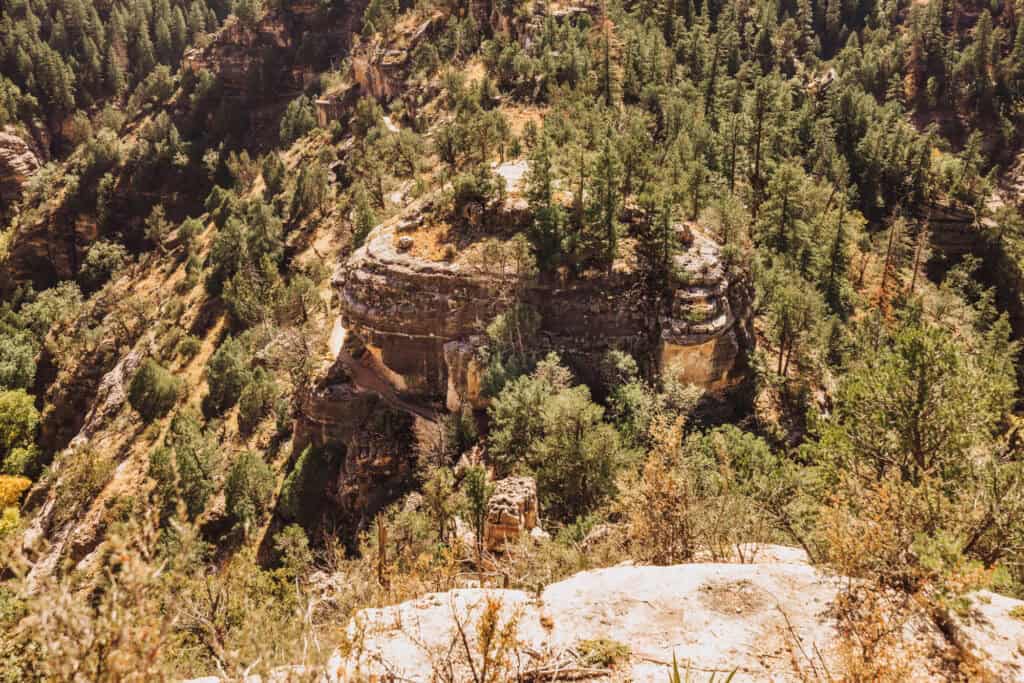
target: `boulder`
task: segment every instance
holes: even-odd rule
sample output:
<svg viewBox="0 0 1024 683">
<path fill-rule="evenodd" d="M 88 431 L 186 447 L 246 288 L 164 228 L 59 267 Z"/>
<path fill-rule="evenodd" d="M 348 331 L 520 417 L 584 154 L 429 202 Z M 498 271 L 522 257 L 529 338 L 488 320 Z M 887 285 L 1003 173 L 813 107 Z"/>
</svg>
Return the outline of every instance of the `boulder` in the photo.
<svg viewBox="0 0 1024 683">
<path fill-rule="evenodd" d="M 488 507 L 484 528 L 484 542 L 487 549 L 493 552 L 502 550 L 508 542 L 519 538 L 521 534 L 528 533 L 537 526 L 538 503 L 536 481 L 529 477 L 510 477 L 496 482 Z"/>
<path fill-rule="evenodd" d="M 769 549 L 757 555 L 767 560 L 757 564 L 699 563 L 662 567 L 624 565 L 584 572 L 549 586 L 539 595 L 518 590 L 462 589 L 428 595 L 393 606 L 361 610 L 348 625 L 346 641 L 353 647 L 332 657 L 324 676 L 327 681 L 372 680 L 433 681 L 437 672 L 452 666 L 453 680 L 472 680 L 458 624 L 476 658 L 477 623 L 489 605 L 500 629 L 508 627 L 513 645 L 492 660 L 499 680 L 549 680 L 541 672 L 561 671 L 561 680 L 665 682 L 675 656 L 681 669 L 701 681 L 734 673 L 733 681 L 844 680 L 843 643 L 832 606 L 843 580 L 822 573 L 799 558 L 799 552 Z M 994 680 L 1021 680 L 1024 675 L 1024 622 L 1011 616 L 1024 602 L 987 593 L 972 595 L 969 616 L 956 618 L 957 638 Z M 933 621 L 920 613 L 905 625 L 905 639 L 915 646 L 908 655 L 911 681 L 948 681 L 948 642 Z M 613 671 L 593 666 L 580 658 L 581 644 L 603 641 L 629 646 Z"/>
</svg>

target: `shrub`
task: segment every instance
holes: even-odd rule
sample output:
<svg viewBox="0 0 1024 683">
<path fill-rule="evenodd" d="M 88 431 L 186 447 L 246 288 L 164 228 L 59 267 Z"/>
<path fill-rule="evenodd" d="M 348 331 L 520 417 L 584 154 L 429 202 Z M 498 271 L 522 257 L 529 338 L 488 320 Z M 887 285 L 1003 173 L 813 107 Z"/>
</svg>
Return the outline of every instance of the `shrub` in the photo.
<svg viewBox="0 0 1024 683">
<path fill-rule="evenodd" d="M 478 465 L 469 468 L 465 473 L 463 481 L 465 500 L 465 510 L 474 531 L 478 562 L 482 558 L 484 537 L 484 530 L 489 503 L 493 492 L 493 487 L 488 480 L 487 470 L 483 467 Z"/>
<path fill-rule="evenodd" d="M 287 146 L 317 126 L 316 114 L 312 102 L 303 94 L 289 103 L 282 117 L 279 130 L 281 142 Z"/>
<path fill-rule="evenodd" d="M 4 466 L 3 471 L 13 474 L 19 474 L 23 471 L 21 467 L 14 468 L 12 463 L 14 459 L 22 460 L 26 450 L 32 447 L 39 424 L 39 414 L 35 407 L 33 397 L 20 389 L 0 393 L 0 454 Z"/>
<path fill-rule="evenodd" d="M 330 453 L 308 446 L 302 452 L 282 485 L 279 501 L 279 509 L 283 517 L 288 521 L 294 521 L 306 526 L 313 522 L 315 516 L 320 512 L 319 507 L 323 494 L 324 483 L 327 479 L 332 465 Z"/>
<path fill-rule="evenodd" d="M 286 577 L 293 578 L 303 575 L 313 562 L 313 555 L 309 548 L 309 542 L 305 532 L 300 525 L 290 524 L 277 533 L 274 539 L 274 548 L 280 559 L 282 570 Z"/>
<path fill-rule="evenodd" d="M 29 388 L 33 384 L 36 372 L 36 359 L 37 347 L 28 333 L 15 334 L 0 334 L 0 388 L 8 389 Z"/>
<path fill-rule="evenodd" d="M 186 252 L 190 251 L 192 245 L 194 241 L 202 232 L 204 228 L 202 221 L 196 218 L 189 218 L 182 222 L 178 229 L 178 239 L 180 243 L 184 248 Z"/>
<path fill-rule="evenodd" d="M 230 469 L 225 486 L 226 510 L 237 523 L 242 526 L 247 535 L 251 527 L 259 523 L 268 508 L 273 495 L 275 480 L 274 473 L 258 453 L 247 451 L 240 456 Z"/>
<path fill-rule="evenodd" d="M 13 507 L 9 507 L 0 509 L 0 542 L 4 539 L 15 532 L 20 525 L 21 521 L 19 510 Z"/>
<path fill-rule="evenodd" d="M 21 496 L 31 485 L 31 481 L 27 478 L 19 476 L 8 476 L 0 475 L 0 509 L 17 505 Z"/>
<path fill-rule="evenodd" d="M 377 218 L 372 208 L 369 196 L 362 181 L 357 181 L 353 189 L 352 198 L 352 212 L 351 217 L 353 228 L 352 247 L 357 248 L 362 246 L 377 222 Z"/>
<path fill-rule="evenodd" d="M 221 458 L 218 446 L 203 429 L 203 425 L 197 416 L 190 411 L 181 411 L 172 419 L 169 432 L 164 443 L 166 452 L 158 454 L 160 449 L 151 457 L 150 475 L 168 490 L 168 482 L 173 482 L 174 478 L 169 467 L 169 453 L 173 451 L 176 476 L 177 492 L 185 504 L 189 518 L 194 519 L 202 513 L 215 488 L 214 483 L 220 467 Z"/>
<path fill-rule="evenodd" d="M 185 359 L 191 359 L 197 355 L 201 347 L 202 341 L 194 335 L 187 335 L 178 342 L 177 352 Z"/>
<path fill-rule="evenodd" d="M 260 421 L 270 413 L 278 393 L 278 388 L 271 374 L 262 369 L 257 369 L 253 379 L 243 390 L 239 399 L 239 413 L 238 418 L 239 430 L 245 434 L 251 433 Z"/>
<path fill-rule="evenodd" d="M 177 401 L 182 388 L 182 381 L 151 359 L 147 359 L 136 373 L 129 387 L 128 399 L 133 408 L 148 422 L 155 420 L 167 414 Z"/>
<path fill-rule="evenodd" d="M 97 290 L 101 287 L 118 271 L 126 264 L 128 257 L 125 247 L 117 243 L 101 240 L 91 245 L 84 259 L 78 275 L 78 280 L 83 290 L 87 292 L 92 292 Z"/>
<path fill-rule="evenodd" d="M 23 306 L 20 312 L 25 324 L 33 333 L 40 342 L 44 340 L 50 329 L 55 323 L 69 318 L 80 309 L 83 298 L 79 288 L 74 282 L 66 281 L 38 294 L 34 301 Z"/>
<path fill-rule="evenodd" d="M 233 406 L 239 399 L 243 391 L 253 377 L 253 372 L 249 366 L 250 356 L 247 348 L 238 338 L 228 337 L 211 357 L 206 368 L 206 376 L 209 392 L 204 401 L 204 410 L 209 414 L 221 414 Z"/>
<path fill-rule="evenodd" d="M 80 511 L 98 495 L 108 483 L 115 469 L 115 464 L 109 455 L 99 453 L 89 448 L 81 448 L 67 452 L 61 459 L 57 473 L 57 479 L 53 486 L 52 493 L 54 502 L 52 515 L 50 520 L 51 528 L 58 528 L 78 516 Z"/>
<path fill-rule="evenodd" d="M 585 666 L 607 668 L 618 662 L 626 659 L 631 655 L 631 649 L 629 645 L 615 640 L 603 638 L 580 641 L 575 648 L 579 654 L 580 660 Z"/>
</svg>

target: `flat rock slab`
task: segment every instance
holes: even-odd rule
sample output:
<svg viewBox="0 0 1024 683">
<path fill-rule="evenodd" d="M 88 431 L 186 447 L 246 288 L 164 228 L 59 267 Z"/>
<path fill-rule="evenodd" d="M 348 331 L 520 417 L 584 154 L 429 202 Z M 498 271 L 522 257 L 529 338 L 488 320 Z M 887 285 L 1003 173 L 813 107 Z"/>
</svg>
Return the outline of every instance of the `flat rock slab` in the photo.
<svg viewBox="0 0 1024 683">
<path fill-rule="evenodd" d="M 630 646 L 630 656 L 614 666 L 610 674 L 576 676 L 575 680 L 664 681 L 673 656 L 701 681 L 715 672 L 736 672 L 733 681 L 794 681 L 840 679 L 839 635 L 830 609 L 840 583 L 805 563 L 801 552 L 768 546 L 757 564 L 704 563 L 659 567 L 625 565 L 585 572 L 547 587 L 540 596 L 516 590 L 464 589 L 427 595 L 398 605 L 361 611 L 348 627 L 349 640 L 356 645 L 332 658 L 326 676 L 329 680 L 360 680 L 360 676 L 394 676 L 396 681 L 435 681 L 434 671 L 461 651 L 457 621 L 462 623 L 472 649 L 479 619 L 489 601 L 500 601 L 499 626 L 515 618 L 517 647 L 510 658 L 523 670 L 543 667 L 546 662 L 567 661 L 566 654 L 587 640 L 606 639 Z M 1021 601 L 986 593 L 974 596 L 975 613 L 959 625 L 967 643 L 999 680 L 1021 680 L 1024 661 L 1024 623 L 1008 615 Z M 914 662 L 915 680 L 944 680 L 932 661 Z M 929 621 L 915 623 L 911 638 L 941 643 L 941 637 Z"/>
<path fill-rule="evenodd" d="M 455 590 L 380 609 L 363 610 L 349 628 L 350 635 L 363 644 L 346 659 L 334 659 L 336 676 L 393 673 L 399 680 L 430 681 L 432 669 L 458 636 L 455 617 L 470 625 L 466 632 L 475 634 L 474 620 L 479 618 L 488 599 L 501 601 L 503 622 L 515 615 L 518 619 L 518 641 L 523 661 L 556 659 L 585 640 L 607 639 L 630 645 L 631 656 L 621 667 L 622 680 L 663 682 L 673 656 L 696 671 L 738 671 L 738 680 L 801 680 L 812 664 L 796 661 L 802 648 L 831 660 L 837 634 L 828 610 L 836 591 L 835 584 L 805 564 L 706 564 L 661 567 L 620 566 L 581 573 L 548 587 L 538 599 L 521 591 L 471 589 Z"/>
</svg>

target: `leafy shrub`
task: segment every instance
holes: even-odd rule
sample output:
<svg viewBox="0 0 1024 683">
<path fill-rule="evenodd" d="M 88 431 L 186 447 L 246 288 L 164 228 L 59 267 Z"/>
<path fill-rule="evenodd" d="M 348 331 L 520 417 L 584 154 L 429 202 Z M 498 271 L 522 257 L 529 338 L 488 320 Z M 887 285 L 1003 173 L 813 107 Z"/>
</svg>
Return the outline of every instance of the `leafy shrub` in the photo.
<svg viewBox="0 0 1024 683">
<path fill-rule="evenodd" d="M 50 329 L 55 323 L 68 319 L 80 309 L 83 299 L 81 291 L 75 283 L 69 281 L 65 281 L 38 294 L 34 301 L 23 306 L 20 312 L 26 325 L 33 333 L 40 342 L 44 340 Z"/>
<path fill-rule="evenodd" d="M 13 506 L 6 508 L 0 508 L 0 541 L 14 533 L 20 525 L 21 521 L 19 510 Z"/>
<path fill-rule="evenodd" d="M 190 334 L 183 337 L 178 344 L 177 351 L 183 358 L 190 359 L 196 356 L 201 348 L 202 341 L 195 336 Z"/>
<path fill-rule="evenodd" d="M 279 511 L 286 520 L 296 522 L 308 527 L 320 512 L 319 506 L 324 494 L 324 485 L 332 466 L 332 455 L 328 452 L 307 446 L 297 459 L 294 467 L 283 483 L 279 499 Z"/>
<path fill-rule="evenodd" d="M 54 502 L 52 515 L 50 520 L 51 528 L 58 528 L 77 517 L 82 509 L 91 503 L 107 484 L 114 472 L 115 464 L 111 457 L 88 448 L 79 448 L 65 453 L 60 459 L 52 492 Z"/>
<path fill-rule="evenodd" d="M 184 502 L 188 516 L 193 520 L 202 513 L 215 488 L 214 482 L 220 468 L 221 458 L 218 446 L 203 427 L 198 417 L 192 411 L 181 411 L 174 416 L 162 448 L 156 449 L 151 453 L 148 473 L 157 483 L 157 492 L 163 499 L 165 520 L 173 511 L 178 497 Z"/>
<path fill-rule="evenodd" d="M 631 649 L 629 645 L 618 641 L 604 638 L 580 641 L 575 648 L 579 654 L 581 663 L 587 666 L 594 667 L 606 668 L 629 657 L 631 653 Z"/>
<path fill-rule="evenodd" d="M 246 451 L 235 462 L 229 471 L 225 485 L 226 509 L 235 521 L 245 529 L 246 533 L 261 520 L 268 508 L 274 492 L 275 477 L 273 472 L 258 453 Z"/>
<path fill-rule="evenodd" d="M 16 506 L 21 496 L 31 485 L 31 480 L 25 477 L 0 475 L 0 509 L 12 506 Z"/>
<path fill-rule="evenodd" d="M 282 117 L 279 130 L 281 141 L 284 145 L 289 145 L 316 127 L 317 123 L 316 113 L 312 103 L 304 94 L 289 103 Z"/>
<path fill-rule="evenodd" d="M 127 263 L 128 257 L 127 251 L 122 244 L 101 240 L 91 245 L 85 256 L 78 275 L 78 280 L 83 290 L 87 292 L 96 291 Z"/>
<path fill-rule="evenodd" d="M 305 532 L 300 525 L 290 524 L 277 533 L 274 539 L 274 548 L 280 560 L 282 567 L 281 571 L 289 578 L 294 578 L 305 573 L 313 562 L 313 555 L 309 548 L 309 542 Z"/>
<path fill-rule="evenodd" d="M 239 414 L 238 418 L 239 430 L 245 434 L 251 433 L 258 423 L 270 413 L 278 393 L 278 388 L 272 375 L 261 368 L 256 370 L 253 379 L 243 390 L 239 399 Z"/>
<path fill-rule="evenodd" d="M 184 248 L 186 252 L 190 251 L 193 243 L 200 233 L 201 234 L 204 228 L 202 221 L 196 218 L 189 218 L 182 222 L 178 229 L 178 237 L 179 241 Z"/>
<path fill-rule="evenodd" d="M 37 346 L 29 333 L 15 334 L 2 333 L 0 337 L 0 388 L 5 389 L 29 388 L 34 381 L 36 370 L 36 362 Z"/>
<path fill-rule="evenodd" d="M 182 389 L 182 381 L 176 377 L 152 359 L 147 359 L 136 373 L 129 387 L 128 396 L 129 403 L 148 423 L 167 414 L 177 401 Z"/>
<path fill-rule="evenodd" d="M 239 399 L 246 386 L 252 381 L 254 371 L 249 367 L 251 354 L 239 338 L 228 337 L 210 358 L 206 370 L 206 376 L 209 392 L 204 400 L 204 412 L 216 415 L 221 414 L 233 406 Z"/>
<path fill-rule="evenodd" d="M 39 423 L 39 414 L 35 406 L 33 397 L 21 389 L 0 392 L 0 454 L 3 464 L 3 471 L 10 474 L 20 474 L 24 471 L 26 455 L 33 445 Z"/>
<path fill-rule="evenodd" d="M 359 181 L 353 186 L 352 199 L 352 216 L 353 231 L 352 244 L 353 248 L 361 247 L 377 222 L 377 218 L 371 206 L 369 195 L 363 182 Z"/>
</svg>

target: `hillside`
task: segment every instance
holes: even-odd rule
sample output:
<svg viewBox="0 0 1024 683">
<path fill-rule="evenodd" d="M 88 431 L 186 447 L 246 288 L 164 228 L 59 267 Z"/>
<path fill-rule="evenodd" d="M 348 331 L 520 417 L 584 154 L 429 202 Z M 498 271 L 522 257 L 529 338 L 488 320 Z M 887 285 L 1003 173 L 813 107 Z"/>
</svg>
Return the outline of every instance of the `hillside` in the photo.
<svg viewBox="0 0 1024 683">
<path fill-rule="evenodd" d="M 459 1 L 213 0 L 18 0 L 0 8 L 0 680 L 238 679 L 253 674 L 296 677 L 385 675 L 410 645 L 388 629 L 407 612 L 469 631 L 459 665 L 416 654 L 402 664 L 416 680 L 556 680 L 563 664 L 594 680 L 664 680 L 675 652 L 691 681 L 736 672 L 758 679 L 757 663 L 779 656 L 783 680 L 1010 680 L 1024 675 L 1012 644 L 1024 624 L 1024 465 L 1019 432 L 1024 324 L 1022 184 L 1024 44 L 1019 8 L 1009 3 L 668 0 L 565 3 L 558 0 Z M 803 620 L 794 627 L 743 603 L 723 642 L 657 625 L 694 601 L 719 617 L 737 596 L 694 587 L 675 604 L 672 589 L 707 571 L 788 587 L 782 610 Z M 536 632 L 548 596 L 605 575 L 630 590 L 599 589 L 588 604 L 600 618 L 564 617 Z M 499 597 L 528 611 L 530 629 L 504 632 L 497 610 L 465 621 L 433 603 Z M 563 650 L 514 673 L 509 658 L 535 652 L 555 632 Z M 751 564 L 750 549 L 766 545 L 801 562 Z M 792 628 L 813 630 L 820 653 L 799 652 Z M 378 638 L 352 643 L 363 619 L 377 620 Z M 663 607 L 634 611 L 632 589 Z M 782 645 L 747 637 L 764 626 Z M 442 646 L 442 627 L 418 645 Z"/>
</svg>

